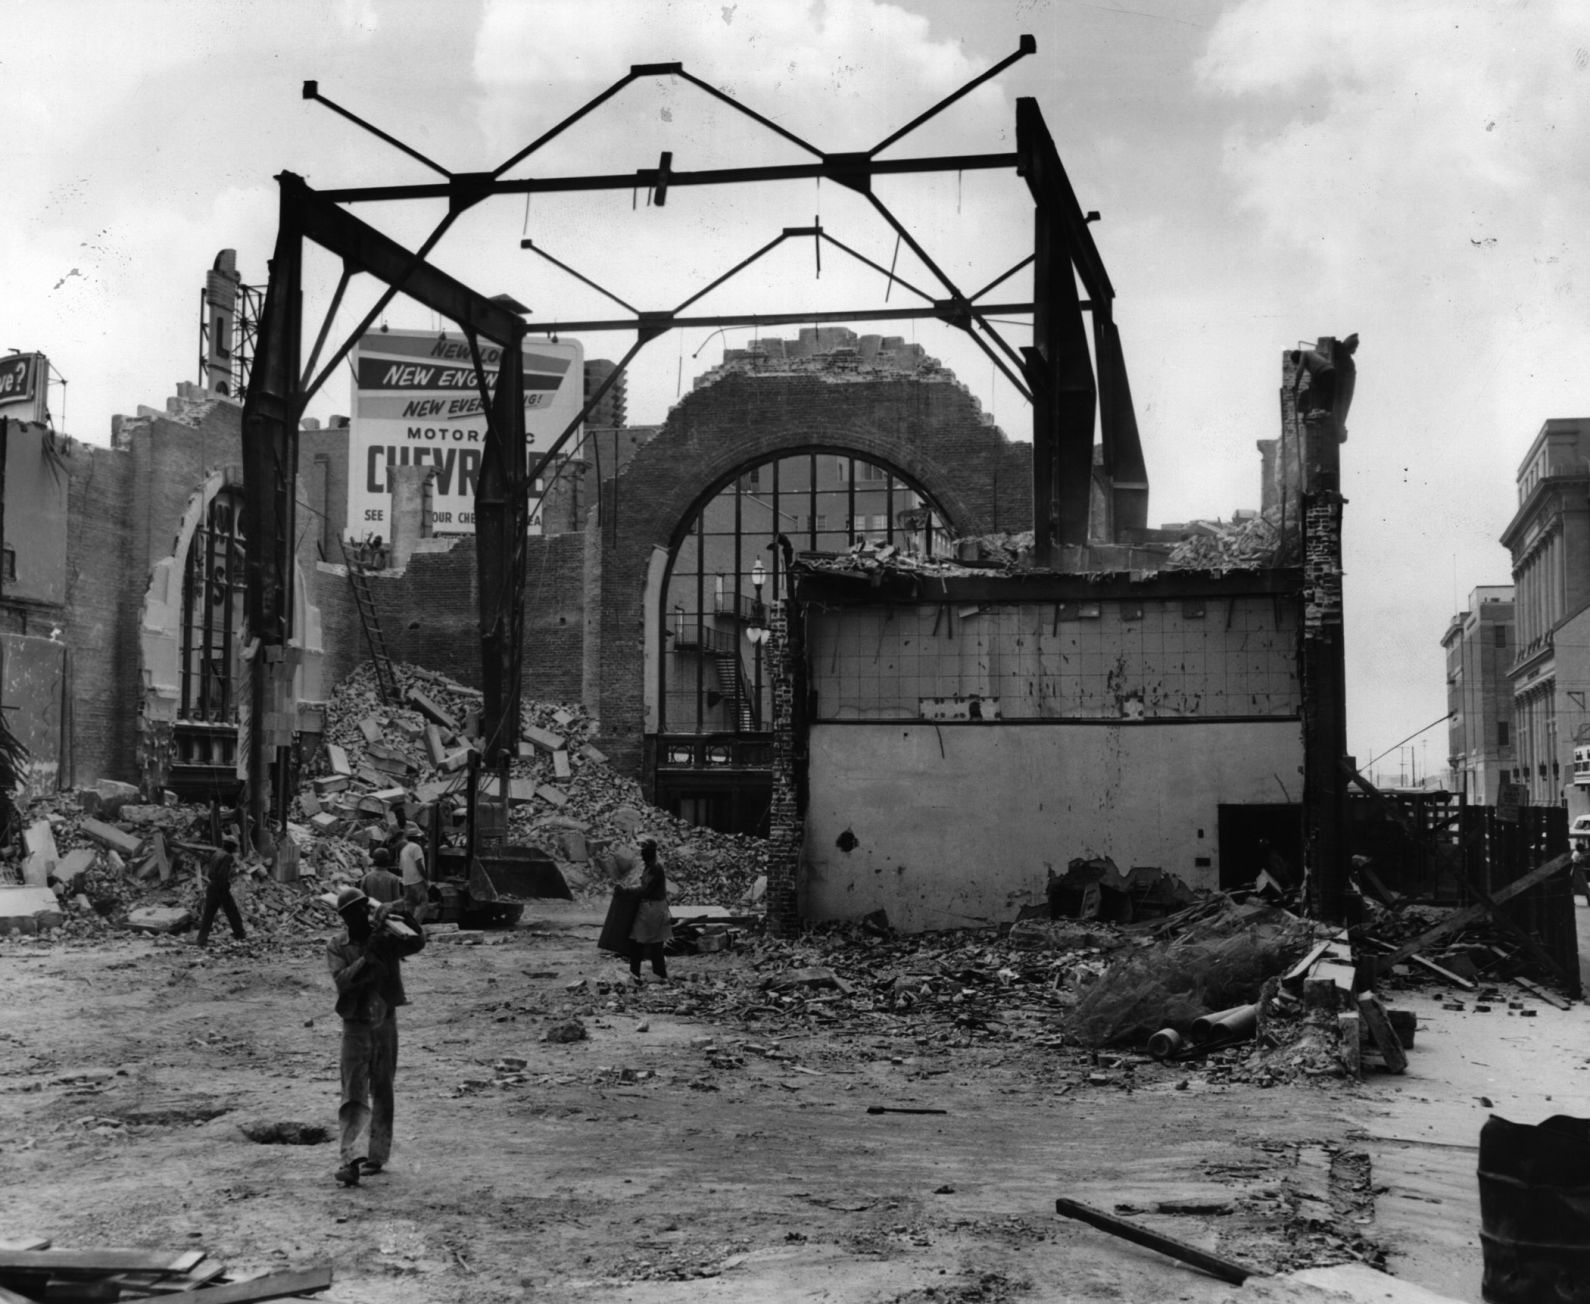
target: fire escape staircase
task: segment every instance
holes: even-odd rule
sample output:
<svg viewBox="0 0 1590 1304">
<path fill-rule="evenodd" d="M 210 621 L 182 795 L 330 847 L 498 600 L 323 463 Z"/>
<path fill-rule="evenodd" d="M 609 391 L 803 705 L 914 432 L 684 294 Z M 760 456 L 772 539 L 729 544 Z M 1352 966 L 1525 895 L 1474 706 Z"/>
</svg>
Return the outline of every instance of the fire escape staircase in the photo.
<svg viewBox="0 0 1590 1304">
<path fill-rule="evenodd" d="M 737 727 L 740 732 L 751 732 L 755 729 L 753 706 L 750 690 L 746 684 L 742 662 L 736 652 L 715 649 L 711 654 L 720 689 L 726 697 L 732 697 L 736 704 Z"/>
<path fill-rule="evenodd" d="M 346 540 L 339 541 L 350 584 L 376 674 L 380 694 L 383 701 L 391 705 L 401 705 L 402 697 L 395 671 L 386 647 L 370 583 L 369 571 L 357 556 L 349 551 Z"/>
</svg>

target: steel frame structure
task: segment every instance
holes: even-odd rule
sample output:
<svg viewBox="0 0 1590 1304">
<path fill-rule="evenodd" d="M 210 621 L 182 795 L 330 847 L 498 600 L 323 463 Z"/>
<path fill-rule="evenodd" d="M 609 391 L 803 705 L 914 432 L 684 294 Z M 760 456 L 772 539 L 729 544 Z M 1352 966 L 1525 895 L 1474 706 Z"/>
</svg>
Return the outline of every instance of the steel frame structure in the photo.
<svg viewBox="0 0 1590 1304">
<path fill-rule="evenodd" d="M 1035 557 L 1049 563 L 1056 545 L 1087 542 L 1095 410 L 1099 412 L 1105 472 L 1112 486 L 1111 535 L 1146 522 L 1147 481 L 1113 309 L 1114 292 L 1082 211 L 1035 99 L 1017 99 L 1015 152 L 890 159 L 877 155 L 1037 47 L 1024 35 L 1016 51 L 863 152 L 826 153 L 673 63 L 640 64 L 490 172 L 453 172 L 320 94 L 317 81 L 304 82 L 303 94 L 440 175 L 436 183 L 316 190 L 292 173 L 281 173 L 279 227 L 243 418 L 249 626 L 252 635 L 250 716 L 239 758 L 249 780 L 251 816 L 263 826 L 270 810 L 262 777 L 274 763 L 278 813 L 285 822 L 291 720 L 294 500 L 299 419 L 308 402 L 398 292 L 459 325 L 469 343 L 488 425 L 477 492 L 476 522 L 487 764 L 512 754 L 518 739 L 522 663 L 523 589 L 529 491 L 645 345 L 674 328 L 935 318 L 964 331 L 1032 405 Z M 489 394 L 478 343 L 482 337 L 516 355 L 532 328 L 513 310 L 468 288 L 431 265 L 428 256 L 461 213 L 487 198 L 511 194 L 570 193 L 646 188 L 659 207 L 675 188 L 826 178 L 861 194 L 942 287 L 937 295 L 910 285 L 814 225 L 790 228 L 671 310 L 638 310 L 526 239 L 521 244 L 622 307 L 628 318 L 559 322 L 547 332 L 634 331 L 635 343 L 531 470 L 526 467 L 520 369 L 501 366 L 495 392 Z M 811 163 L 679 171 L 666 151 L 654 167 L 607 175 L 508 178 L 505 174 L 639 78 L 681 78 L 813 156 Z M 1012 169 L 1026 181 L 1034 206 L 1033 252 L 974 294 L 964 293 L 872 190 L 874 176 Z M 842 250 L 926 302 L 914 308 L 686 316 L 686 308 L 786 240 L 806 236 Z M 446 199 L 447 213 L 417 251 L 405 249 L 346 210 L 343 204 Z M 303 241 L 309 240 L 342 259 L 343 272 L 306 364 L 301 363 Z M 384 293 L 325 362 L 318 365 L 348 282 L 362 272 L 386 282 Z M 1032 314 L 1033 344 L 1018 350 L 1007 344 L 990 319 L 997 314 Z M 988 293 L 1031 264 L 1034 290 L 1030 301 L 986 303 Z M 1092 313 L 1092 358 L 1082 314 Z"/>
</svg>

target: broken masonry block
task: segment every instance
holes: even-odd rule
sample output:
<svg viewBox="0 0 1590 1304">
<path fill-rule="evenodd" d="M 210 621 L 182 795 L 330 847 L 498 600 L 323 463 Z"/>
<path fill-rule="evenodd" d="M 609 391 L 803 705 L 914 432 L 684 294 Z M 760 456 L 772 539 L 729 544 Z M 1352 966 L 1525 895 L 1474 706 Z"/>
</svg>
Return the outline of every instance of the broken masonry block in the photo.
<svg viewBox="0 0 1590 1304">
<path fill-rule="evenodd" d="M 46 887 L 27 887 L 0 886 L 0 933 L 11 931 L 30 933 L 61 926 L 64 917 L 55 893 Z"/>
<path fill-rule="evenodd" d="M 525 726 L 522 730 L 523 739 L 544 752 L 555 753 L 564 749 L 567 741 L 560 735 L 532 726 Z"/>
<path fill-rule="evenodd" d="M 60 882 L 69 885 L 93 867 L 98 854 L 95 850 L 87 848 L 78 848 L 66 854 L 55 866 L 54 873 Z"/>
<path fill-rule="evenodd" d="M 99 796 L 99 812 L 114 816 L 123 806 L 141 801 L 141 791 L 135 786 L 127 783 L 102 778 L 94 783 L 94 790 Z"/>
<path fill-rule="evenodd" d="M 569 798 L 567 794 L 560 789 L 547 785 L 542 785 L 536 789 L 536 796 L 560 809 L 567 805 Z"/>
<path fill-rule="evenodd" d="M 159 933 L 173 933 L 186 928 L 192 924 L 192 914 L 185 908 L 149 906 L 137 908 L 128 913 L 128 927 L 136 932 Z"/>
<path fill-rule="evenodd" d="M 553 752 L 552 757 L 555 777 L 560 780 L 569 779 L 572 775 L 572 769 L 568 752 L 560 749 Z"/>
<path fill-rule="evenodd" d="M 366 717 L 360 721 L 358 726 L 368 745 L 381 741 L 383 731 L 381 723 L 373 717 Z"/>
<path fill-rule="evenodd" d="M 442 736 L 442 728 L 433 723 L 426 726 L 424 735 L 427 754 L 432 766 L 439 766 L 443 764 L 447 754 L 446 746 Z"/>
<path fill-rule="evenodd" d="M 142 839 L 104 822 L 91 818 L 81 821 L 80 830 L 85 836 L 98 845 L 126 856 L 136 856 L 142 845 Z"/>
<path fill-rule="evenodd" d="M 471 750 L 467 747 L 462 747 L 448 754 L 442 763 L 441 768 L 448 772 L 454 772 L 464 767 Z"/>
<path fill-rule="evenodd" d="M 579 754 L 585 759 L 596 764 L 606 764 L 608 759 L 606 755 L 593 745 L 588 743 L 580 748 Z"/>
<path fill-rule="evenodd" d="M 339 745 L 327 743 L 326 748 L 328 760 L 334 775 L 343 776 L 351 775 L 352 769 L 345 749 Z"/>
<path fill-rule="evenodd" d="M 312 781 L 312 789 L 317 796 L 324 797 L 346 790 L 350 786 L 351 776 L 344 774 L 317 778 Z"/>
<path fill-rule="evenodd" d="M 1339 1040 L 1339 1053 L 1344 1069 L 1349 1076 L 1358 1077 L 1362 1075 L 1362 1054 L 1364 1031 L 1360 1016 L 1355 1013 L 1340 1013 L 1337 1017 Z"/>
<path fill-rule="evenodd" d="M 459 729 L 457 722 L 429 698 L 416 690 L 411 689 L 407 695 L 408 704 L 433 724 L 455 732 Z"/>
<path fill-rule="evenodd" d="M 311 792 L 304 792 L 299 794 L 299 803 L 303 813 L 306 818 L 321 812 L 321 804 L 318 798 Z"/>
</svg>

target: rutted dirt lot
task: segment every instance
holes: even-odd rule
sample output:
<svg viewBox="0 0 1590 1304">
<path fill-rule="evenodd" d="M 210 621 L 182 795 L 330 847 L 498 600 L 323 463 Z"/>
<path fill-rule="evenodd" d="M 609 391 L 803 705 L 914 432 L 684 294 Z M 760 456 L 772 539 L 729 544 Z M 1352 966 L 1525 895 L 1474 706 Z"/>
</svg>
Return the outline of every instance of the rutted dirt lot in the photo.
<svg viewBox="0 0 1590 1304">
<path fill-rule="evenodd" d="M 538 1298 L 581 1301 L 842 1300 L 847 1301 L 1220 1300 L 1230 1286 L 1054 1214 L 1054 1197 L 1067 1194 L 1265 1270 L 1375 1256 L 1363 1234 L 1370 1180 L 1347 1137 L 1357 1089 L 1335 1081 L 1267 1087 L 1222 1084 L 1200 1068 L 1091 1058 L 1056 1045 L 1053 1026 L 1031 1016 L 970 1034 L 934 1012 L 856 1020 L 812 1014 L 807 995 L 786 1006 L 761 991 L 769 957 L 756 949 L 675 959 L 668 986 L 627 989 L 624 966 L 594 947 L 599 917 L 588 909 L 535 908 L 512 933 L 466 937 L 444 925 L 404 968 L 412 1005 L 402 1010 L 396 1146 L 391 1169 L 348 1191 L 334 1184 L 338 1032 L 320 935 L 269 948 L 126 937 L 92 946 L 0 941 L 0 1237 L 43 1234 L 60 1246 L 202 1247 L 235 1269 L 335 1264 L 330 1300 L 422 1304 Z M 255 1144 L 243 1128 L 281 1121 L 325 1127 L 323 1145 Z M 566 1043 L 542 1040 L 548 1028 L 576 1018 L 589 1038 Z M 868 1106 L 944 1110 L 944 1114 L 868 1113 Z"/>
</svg>

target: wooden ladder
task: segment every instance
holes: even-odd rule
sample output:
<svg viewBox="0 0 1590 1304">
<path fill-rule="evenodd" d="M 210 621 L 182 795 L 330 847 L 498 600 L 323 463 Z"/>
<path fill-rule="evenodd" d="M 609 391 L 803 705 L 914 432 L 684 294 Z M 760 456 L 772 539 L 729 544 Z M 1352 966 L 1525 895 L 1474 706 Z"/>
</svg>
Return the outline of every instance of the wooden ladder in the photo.
<svg viewBox="0 0 1590 1304">
<path fill-rule="evenodd" d="M 387 651 L 370 585 L 369 573 L 361 561 L 348 549 L 346 539 L 339 541 L 351 588 L 364 631 L 372 662 L 375 668 L 380 695 L 383 701 L 391 705 L 401 705 L 402 696 L 391 660 Z"/>
</svg>

